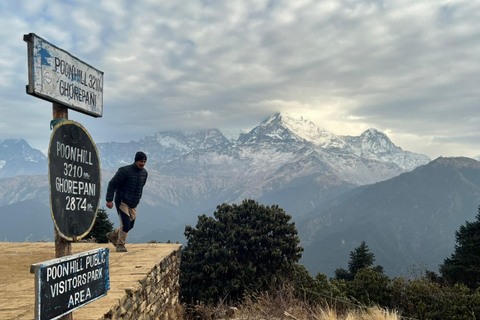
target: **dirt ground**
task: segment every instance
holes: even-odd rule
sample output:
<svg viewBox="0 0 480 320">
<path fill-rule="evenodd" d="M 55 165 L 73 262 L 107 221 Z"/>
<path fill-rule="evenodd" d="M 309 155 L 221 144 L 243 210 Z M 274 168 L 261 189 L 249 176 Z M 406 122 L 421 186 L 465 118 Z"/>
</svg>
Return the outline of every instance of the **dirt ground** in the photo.
<svg viewBox="0 0 480 320">
<path fill-rule="evenodd" d="M 34 282 L 35 276 L 30 270 L 31 265 L 53 259 L 55 258 L 55 246 L 53 242 L 40 243 L 24 243 L 0 242 L 0 320 L 34 319 L 35 311 L 35 286 Z M 110 289 L 107 295 L 75 311 L 72 318 L 81 320 L 97 319 L 109 310 L 125 293 L 125 289 L 133 288 L 134 284 L 148 273 L 154 265 L 172 252 L 179 249 L 180 245 L 176 244 L 128 244 L 128 253 L 117 253 L 112 245 L 89 243 L 72 243 L 72 254 L 93 250 L 104 247 L 109 248 Z"/>
</svg>

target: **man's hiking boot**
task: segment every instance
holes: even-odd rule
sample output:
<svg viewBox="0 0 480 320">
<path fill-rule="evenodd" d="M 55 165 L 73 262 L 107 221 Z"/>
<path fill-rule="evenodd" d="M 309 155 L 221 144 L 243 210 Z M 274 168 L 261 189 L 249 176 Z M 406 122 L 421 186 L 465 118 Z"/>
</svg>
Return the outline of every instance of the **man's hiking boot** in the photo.
<svg viewBox="0 0 480 320">
<path fill-rule="evenodd" d="M 108 233 L 107 232 L 107 237 L 110 242 L 115 246 L 117 245 L 117 238 L 114 233 L 113 231 Z"/>
<path fill-rule="evenodd" d="M 117 245 L 116 248 L 116 252 L 127 252 L 127 250 L 125 246 L 126 245 Z"/>
</svg>

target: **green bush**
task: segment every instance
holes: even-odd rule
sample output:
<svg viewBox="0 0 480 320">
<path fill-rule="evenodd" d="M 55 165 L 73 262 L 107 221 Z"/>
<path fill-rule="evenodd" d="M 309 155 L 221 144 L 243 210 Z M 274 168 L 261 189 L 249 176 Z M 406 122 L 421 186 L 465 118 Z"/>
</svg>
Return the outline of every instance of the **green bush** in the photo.
<svg viewBox="0 0 480 320">
<path fill-rule="evenodd" d="M 252 200 L 244 200 L 241 205 L 232 205 L 224 204 L 218 207 L 213 217 L 199 216 L 196 228 L 187 225 L 185 232 L 187 243 L 182 252 L 182 260 L 180 277 L 181 297 L 182 301 L 188 303 L 200 301 L 209 304 L 214 304 L 220 301 L 240 301 L 247 292 L 260 292 L 270 289 L 273 284 L 284 278 L 293 279 L 295 265 L 301 257 L 302 248 L 298 246 L 300 241 L 294 223 L 290 222 L 291 217 L 277 206 L 263 206 Z"/>
<path fill-rule="evenodd" d="M 359 270 L 358 270 L 353 281 L 347 282 L 347 296 L 353 297 L 357 302 L 364 306 L 372 306 L 376 305 L 385 306 L 390 306 L 393 297 L 393 293 L 389 277 L 381 274 L 369 268 L 364 268 Z"/>
<path fill-rule="evenodd" d="M 462 283 L 472 289 L 476 289 L 480 287 L 480 207 L 479 212 L 476 216 L 476 221 L 472 222 L 467 222 L 458 229 L 455 234 L 456 241 L 455 250 L 451 257 L 444 260 L 444 264 L 440 266 L 440 271 L 443 278 L 445 280 L 452 284 L 457 283 Z"/>
<path fill-rule="evenodd" d="M 365 241 L 362 241 L 360 245 L 350 252 L 350 259 L 348 263 L 348 270 L 341 268 L 335 269 L 335 279 L 340 280 L 352 281 L 355 277 L 358 271 L 365 268 L 370 268 L 379 274 L 383 274 L 383 267 L 378 265 L 374 267 L 372 267 L 375 260 L 375 257 L 373 253 L 369 252 L 369 249 Z"/>
<path fill-rule="evenodd" d="M 107 212 L 104 208 L 98 209 L 96 218 L 93 226 L 89 233 L 84 239 L 94 239 L 98 243 L 108 243 L 108 239 L 106 235 L 109 232 L 113 231 L 113 223 L 109 220 Z"/>
</svg>

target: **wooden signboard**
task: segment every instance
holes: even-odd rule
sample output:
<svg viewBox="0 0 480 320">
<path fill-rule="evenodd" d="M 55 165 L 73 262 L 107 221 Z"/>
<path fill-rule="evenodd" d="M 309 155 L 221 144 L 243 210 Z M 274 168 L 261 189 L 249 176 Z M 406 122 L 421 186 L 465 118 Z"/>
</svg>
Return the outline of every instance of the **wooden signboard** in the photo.
<svg viewBox="0 0 480 320">
<path fill-rule="evenodd" d="M 36 274 L 36 304 L 35 319 L 72 319 L 72 311 L 105 295 L 109 288 L 108 249 L 71 256 L 71 242 L 81 239 L 89 233 L 94 224 L 100 201 L 101 189 L 101 172 L 98 151 L 89 133 L 78 123 L 68 120 L 68 108 L 96 117 L 103 117 L 103 73 L 86 63 L 34 34 L 30 33 L 22 39 L 28 43 L 28 77 L 27 94 L 52 102 L 53 118 L 52 124 L 54 128 L 52 133 L 48 152 L 51 214 L 55 229 L 55 254 L 57 258 L 66 257 L 32 265 L 31 272 Z"/>
<path fill-rule="evenodd" d="M 86 130 L 80 124 L 73 121 L 65 120 L 55 126 L 52 134 L 48 154 L 51 212 L 55 227 L 60 235 L 65 239 L 71 241 L 79 240 L 88 234 L 93 226 L 100 202 L 101 174 L 98 152 L 92 139 Z"/>
<path fill-rule="evenodd" d="M 103 72 L 98 70 L 61 49 L 32 33 L 24 35 L 24 39 L 28 44 L 28 63 L 29 83 L 27 86 L 27 93 L 52 102 L 61 104 L 67 107 L 86 114 L 96 117 L 102 117 L 103 111 Z"/>
<path fill-rule="evenodd" d="M 53 319 L 57 319 L 75 310 L 106 295 L 110 287 L 109 262 L 109 251 L 106 247 L 90 251 L 74 255 L 67 256 L 35 264 L 31 266 L 30 272 L 35 274 L 35 320 Z"/>
</svg>

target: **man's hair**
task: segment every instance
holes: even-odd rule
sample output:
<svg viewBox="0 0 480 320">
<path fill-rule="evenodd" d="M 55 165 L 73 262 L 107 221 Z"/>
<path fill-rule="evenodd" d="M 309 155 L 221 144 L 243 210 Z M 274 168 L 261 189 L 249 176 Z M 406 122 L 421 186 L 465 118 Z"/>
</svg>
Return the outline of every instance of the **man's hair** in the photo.
<svg viewBox="0 0 480 320">
<path fill-rule="evenodd" d="M 135 159 L 134 163 L 135 162 L 143 160 L 147 160 L 147 157 L 145 153 L 141 151 L 138 151 L 135 155 Z"/>
</svg>

